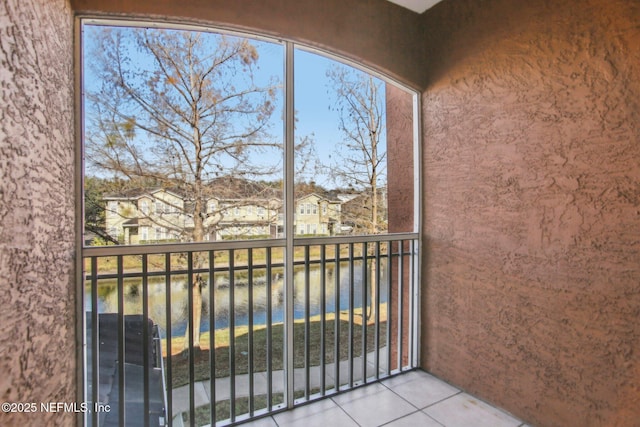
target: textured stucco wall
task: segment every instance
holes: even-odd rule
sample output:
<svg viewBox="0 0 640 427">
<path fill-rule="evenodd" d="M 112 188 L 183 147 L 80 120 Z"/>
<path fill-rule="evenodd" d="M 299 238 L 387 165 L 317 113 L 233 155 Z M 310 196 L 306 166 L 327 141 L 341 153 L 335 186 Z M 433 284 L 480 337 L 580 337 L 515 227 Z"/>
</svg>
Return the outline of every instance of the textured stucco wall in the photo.
<svg viewBox="0 0 640 427">
<path fill-rule="evenodd" d="M 0 121 L 0 402 L 76 402 L 76 385 L 73 258 L 74 248 L 74 183 L 73 96 L 73 37 L 71 9 L 65 0 L 10 0 L 0 2 L 0 78 L 1 82 Z M 0 426 L 73 425 L 76 416 L 70 413 L 7 414 L 0 412 Z"/>
<path fill-rule="evenodd" d="M 414 95 L 387 83 L 385 96 L 386 100 L 386 121 L 387 133 L 386 137 L 387 147 L 387 155 L 388 215 L 389 232 L 413 232 L 415 227 L 414 220 L 414 139 L 413 96 Z"/>
<path fill-rule="evenodd" d="M 382 71 L 413 87 L 419 87 L 424 77 L 421 51 L 424 45 L 420 36 L 423 28 L 420 15 L 388 2 L 380 0 L 211 0 L 72 0 L 73 7 L 80 14 L 105 14 L 112 16 L 170 18 L 249 30 L 300 42 L 311 46 L 326 49 Z"/>
<path fill-rule="evenodd" d="M 415 231 L 414 216 L 414 160 L 413 95 L 392 85 L 387 84 L 386 90 L 387 168 L 388 229 L 390 233 L 401 232 L 411 232 Z M 411 266 L 408 258 L 403 261 L 403 275 L 404 279 L 403 296 L 404 312 L 402 316 L 403 331 L 409 331 L 410 290 L 408 285 L 410 278 Z M 398 362 L 398 331 L 399 323 L 395 320 L 391 326 L 391 366 L 396 367 Z M 399 286 L 397 278 L 399 265 L 395 262 L 390 273 L 392 278 L 391 285 L 391 295 L 397 298 Z M 402 363 L 406 365 L 409 361 L 409 333 L 403 333 Z M 410 246 L 404 245 L 405 253 L 410 253 Z M 398 253 L 400 248 L 396 245 L 391 251 Z M 397 317 L 397 312 L 392 315 Z"/>
<path fill-rule="evenodd" d="M 423 300 L 422 365 L 431 372 L 510 411 L 533 424 L 544 426 L 637 426 L 640 419 L 640 2 L 628 0 L 546 1 L 460 0 L 443 2 L 425 14 L 428 86 L 423 95 L 424 145 L 425 262 Z"/>
</svg>

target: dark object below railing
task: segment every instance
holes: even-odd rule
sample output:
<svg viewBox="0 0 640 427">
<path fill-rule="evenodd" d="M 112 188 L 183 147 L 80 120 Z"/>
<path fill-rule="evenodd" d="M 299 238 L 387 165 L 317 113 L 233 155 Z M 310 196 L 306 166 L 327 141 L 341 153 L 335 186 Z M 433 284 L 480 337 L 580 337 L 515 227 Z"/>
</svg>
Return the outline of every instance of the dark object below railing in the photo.
<svg viewBox="0 0 640 427">
<path fill-rule="evenodd" d="M 161 349 L 158 348 L 159 338 L 157 327 L 150 318 L 146 321 L 150 332 L 146 348 L 152 351 L 145 351 L 144 329 L 145 323 L 142 315 L 124 315 L 125 350 L 124 364 L 118 363 L 118 315 L 114 313 L 103 313 L 98 316 L 99 358 L 99 398 L 97 404 L 102 405 L 102 410 L 97 413 L 99 426 L 119 426 L 120 393 L 121 389 L 125 390 L 124 407 L 127 415 L 126 426 L 166 426 L 166 406 L 161 363 Z M 119 366 L 124 366 L 125 381 L 123 389 L 119 383 Z M 87 322 L 87 334 L 92 336 L 90 317 Z M 148 424 L 145 424 L 145 407 L 148 412 Z M 149 378 L 145 388 L 145 378 Z M 148 397 L 145 404 L 145 393 Z M 145 369 L 149 373 L 145 377 Z"/>
</svg>

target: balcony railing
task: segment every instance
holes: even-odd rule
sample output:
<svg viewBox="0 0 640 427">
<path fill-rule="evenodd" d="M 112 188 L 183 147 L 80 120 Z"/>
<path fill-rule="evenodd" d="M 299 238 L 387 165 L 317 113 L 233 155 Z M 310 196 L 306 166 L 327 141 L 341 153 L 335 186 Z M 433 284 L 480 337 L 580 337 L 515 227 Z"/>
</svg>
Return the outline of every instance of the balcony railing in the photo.
<svg viewBox="0 0 640 427">
<path fill-rule="evenodd" d="M 85 275 L 87 398 L 93 408 L 102 408 L 87 415 L 87 425 L 229 425 L 268 414 L 394 375 L 417 365 L 417 307 L 418 243 L 416 234 L 392 234 L 376 236 L 295 239 L 288 255 L 285 240 L 240 241 L 158 245 L 89 247 L 84 249 Z"/>
</svg>

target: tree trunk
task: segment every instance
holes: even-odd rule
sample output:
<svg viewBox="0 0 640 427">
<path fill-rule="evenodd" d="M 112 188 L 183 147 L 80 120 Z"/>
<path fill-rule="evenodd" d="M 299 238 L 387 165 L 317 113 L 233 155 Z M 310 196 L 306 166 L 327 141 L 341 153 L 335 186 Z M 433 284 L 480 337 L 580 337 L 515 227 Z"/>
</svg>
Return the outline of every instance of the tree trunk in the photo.
<svg viewBox="0 0 640 427">
<path fill-rule="evenodd" d="M 194 104 L 194 132 L 193 134 L 196 158 L 194 162 L 195 166 L 195 171 L 194 190 L 195 196 L 193 216 L 194 222 L 194 229 L 192 237 L 194 242 L 199 242 L 204 241 L 204 215 L 206 207 L 203 196 L 202 169 L 202 157 L 200 136 L 198 130 L 198 118 L 196 106 Z M 193 348 L 200 351 L 200 328 L 202 309 L 202 279 L 199 273 L 190 278 L 193 292 L 192 323 L 193 325 Z M 196 253 L 192 260 L 194 269 L 200 269 L 204 264 L 201 254 Z M 187 325 L 183 350 L 188 352 L 189 346 L 190 333 Z M 192 73 L 192 87 L 194 85 Z"/>
<path fill-rule="evenodd" d="M 193 302 L 192 315 L 194 328 L 193 329 L 193 347 L 196 351 L 200 351 L 200 327 L 202 308 L 202 281 L 201 276 L 197 274 L 191 285 L 193 289 Z M 183 347 L 183 352 L 189 350 L 189 346 L 190 330 L 188 324 L 185 333 L 185 339 Z"/>
<path fill-rule="evenodd" d="M 375 319 L 376 314 L 377 310 L 376 291 L 377 285 L 377 277 L 376 279 L 377 268 L 375 258 L 371 263 L 369 269 L 370 289 L 369 287 L 370 302 L 366 320 L 369 322 Z"/>
</svg>

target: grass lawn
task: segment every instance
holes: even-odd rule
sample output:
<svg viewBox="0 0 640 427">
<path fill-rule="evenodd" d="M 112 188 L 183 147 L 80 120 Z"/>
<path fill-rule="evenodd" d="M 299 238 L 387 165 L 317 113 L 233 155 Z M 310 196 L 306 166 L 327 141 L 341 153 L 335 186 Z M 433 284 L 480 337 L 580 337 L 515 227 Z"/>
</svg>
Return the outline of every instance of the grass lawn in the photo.
<svg viewBox="0 0 640 427">
<path fill-rule="evenodd" d="M 229 419 L 231 415 L 231 402 L 228 400 L 216 402 L 215 409 L 215 421 L 217 422 Z M 195 408 L 195 426 L 210 425 L 210 404 Z M 235 400 L 235 411 L 236 415 L 249 414 L 249 397 L 242 397 Z M 254 397 L 254 410 L 258 410 L 267 408 L 267 395 L 259 395 Z M 272 397 L 272 407 L 284 402 L 284 393 L 274 393 Z M 182 413 L 185 425 L 190 425 L 190 416 L 189 412 Z"/>
<path fill-rule="evenodd" d="M 267 329 L 263 327 L 253 332 L 253 372 L 266 372 L 269 358 L 267 351 Z M 249 345 L 248 332 L 245 326 L 245 331 L 235 336 L 235 374 L 245 374 L 249 372 Z M 189 383 L 189 357 L 183 354 L 174 354 L 170 359 L 172 374 L 172 389 Z M 284 352 L 284 329 L 282 323 L 272 326 L 272 340 L 271 367 L 273 371 L 283 369 Z M 318 319 L 310 322 L 309 329 L 309 366 L 319 366 L 322 359 L 320 344 L 321 340 L 321 323 Z M 230 356 L 227 331 L 225 345 L 220 345 L 216 337 L 216 346 L 214 350 L 215 374 L 216 379 L 230 376 Z M 194 360 L 195 381 L 210 380 L 210 361 L 211 349 L 204 347 L 195 353 Z M 299 368 L 305 367 L 305 348 L 304 344 L 305 330 L 305 322 L 295 322 L 294 327 L 294 367 Z M 335 319 L 326 320 L 325 333 L 325 363 L 334 363 L 335 333 Z M 340 318 L 339 331 L 339 360 L 349 360 L 349 321 Z M 362 356 L 362 327 L 359 321 L 360 325 L 354 323 L 353 336 L 353 357 Z M 371 324 L 367 326 L 367 352 L 375 351 L 375 325 Z M 386 345 L 386 321 L 380 320 L 380 346 Z M 175 341 L 176 348 L 181 350 L 182 346 Z M 209 341 L 203 333 L 202 342 Z M 165 357 L 165 367 L 168 362 Z"/>
</svg>

